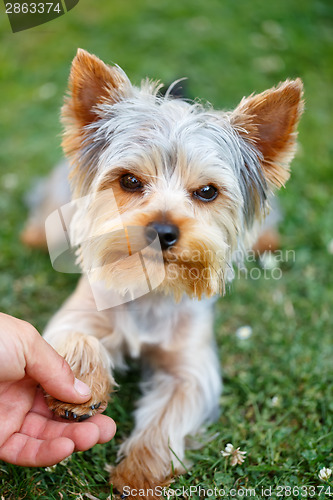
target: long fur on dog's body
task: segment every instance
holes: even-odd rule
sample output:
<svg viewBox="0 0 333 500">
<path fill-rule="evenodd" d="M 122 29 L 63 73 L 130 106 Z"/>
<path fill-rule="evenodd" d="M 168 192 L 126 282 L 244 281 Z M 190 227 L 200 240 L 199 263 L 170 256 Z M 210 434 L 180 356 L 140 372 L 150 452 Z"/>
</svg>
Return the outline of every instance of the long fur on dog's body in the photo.
<svg viewBox="0 0 333 500">
<path fill-rule="evenodd" d="M 114 234 L 123 226 L 147 227 L 155 222 L 177 226 L 180 236 L 172 248 L 163 249 L 163 261 L 166 277 L 157 289 L 135 301 L 97 312 L 88 277 L 82 277 L 75 292 L 46 328 L 45 337 L 70 363 L 76 375 L 92 386 L 92 398 L 87 404 L 77 407 L 48 398 L 49 404 L 58 414 L 74 418 L 92 414 L 107 404 L 108 394 L 115 382 L 112 373 L 114 366 L 121 366 L 125 355 L 141 358 L 150 369 L 135 416 L 135 429 L 119 450 L 119 456 L 124 458 L 114 470 L 110 479 L 120 492 L 126 487 L 147 489 L 167 483 L 173 474 L 181 472 L 185 449 L 185 437 L 198 431 L 202 424 L 216 416 L 221 385 L 219 366 L 214 347 L 212 296 L 224 293 L 225 283 L 230 279 L 234 255 L 250 245 L 255 237 L 255 228 L 266 211 L 267 197 L 274 187 L 280 187 L 288 178 L 288 166 L 294 154 L 297 122 L 302 111 L 302 86 L 299 80 L 286 82 L 262 94 L 244 99 L 233 113 L 223 113 L 195 104 L 158 96 L 157 86 L 145 81 L 140 89 L 132 86 L 127 77 L 118 67 L 108 67 L 94 56 L 80 50 L 73 63 L 70 80 L 70 94 L 66 101 L 63 112 L 65 126 L 64 149 L 72 164 L 70 177 L 74 199 L 89 196 L 75 215 L 71 225 L 72 241 L 80 244 L 78 259 L 84 272 L 88 273 L 92 254 L 100 268 L 99 280 L 104 280 L 105 289 L 121 295 L 129 291 L 134 293 L 138 285 L 135 272 L 127 269 L 125 261 L 114 263 L 111 255 L 117 245 Z M 142 187 L 138 192 L 124 189 L 121 179 L 129 173 L 139 179 Z M 203 186 L 218 193 L 212 201 L 198 198 L 198 193 Z M 118 205 L 116 213 L 108 195 L 110 188 Z M 102 242 L 97 236 L 108 233 Z"/>
<path fill-rule="evenodd" d="M 54 317 L 45 333 L 45 339 L 64 355 L 78 349 L 77 332 L 88 337 L 93 331 L 95 337 L 99 339 L 99 350 L 94 350 L 95 360 L 85 359 L 85 336 L 81 346 L 83 352 L 76 352 L 76 359 L 81 360 L 77 377 L 85 376 L 91 369 L 90 365 L 103 366 L 106 373 L 112 373 L 113 367 L 124 367 L 124 355 L 143 359 L 144 365 L 153 369 L 143 384 L 144 394 L 135 413 L 136 424 L 131 437 L 121 447 L 119 456 L 128 455 L 131 449 L 140 442 L 145 444 L 131 459 L 127 469 L 137 476 L 142 488 L 149 483 L 150 470 L 155 468 L 154 474 L 161 481 L 170 475 L 171 459 L 177 472 L 183 471 L 177 457 L 184 462 L 184 441 L 186 436 L 196 433 L 204 421 L 211 420 L 217 415 L 219 394 L 221 390 L 221 380 L 218 361 L 212 333 L 213 321 L 212 301 L 195 302 L 185 296 L 178 304 L 164 294 L 154 293 L 106 311 L 94 312 L 94 301 L 87 279 L 82 278 L 76 291 L 65 306 Z M 132 485 L 125 475 L 121 486 Z M 153 456 L 154 468 L 147 458 L 147 454 Z"/>
</svg>

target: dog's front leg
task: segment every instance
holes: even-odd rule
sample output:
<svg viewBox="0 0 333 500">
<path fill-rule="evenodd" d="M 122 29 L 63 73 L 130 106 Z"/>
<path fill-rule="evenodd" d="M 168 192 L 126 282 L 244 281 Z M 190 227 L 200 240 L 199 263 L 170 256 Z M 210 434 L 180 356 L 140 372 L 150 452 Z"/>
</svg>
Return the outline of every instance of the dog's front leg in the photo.
<svg viewBox="0 0 333 500">
<path fill-rule="evenodd" d="M 102 411 L 106 408 L 110 392 L 114 382 L 111 372 L 112 364 L 112 356 L 103 345 L 101 340 L 112 333 L 112 326 L 103 312 L 98 312 L 92 296 L 89 284 L 85 278 L 81 278 L 77 288 L 73 294 L 64 305 L 52 319 L 46 329 L 44 337 L 69 364 L 77 379 L 86 383 L 91 389 L 91 398 L 85 403 L 78 405 L 57 400 L 49 395 L 46 396 L 48 406 L 58 416 L 71 420 L 83 420 L 96 413 Z"/>
<path fill-rule="evenodd" d="M 189 342 L 180 350 L 155 348 L 149 350 L 149 356 L 156 371 L 145 384 L 143 397 L 140 401 L 135 415 L 136 423 L 133 433 L 120 449 L 119 455 L 125 457 L 111 474 L 111 480 L 116 490 L 131 497 L 161 498 L 157 488 L 169 483 L 173 473 L 178 474 L 184 472 L 183 464 L 185 448 L 185 437 L 198 431 L 204 422 L 216 415 L 221 385 L 219 366 L 214 347 L 209 343 L 200 343 L 192 346 Z"/>
</svg>

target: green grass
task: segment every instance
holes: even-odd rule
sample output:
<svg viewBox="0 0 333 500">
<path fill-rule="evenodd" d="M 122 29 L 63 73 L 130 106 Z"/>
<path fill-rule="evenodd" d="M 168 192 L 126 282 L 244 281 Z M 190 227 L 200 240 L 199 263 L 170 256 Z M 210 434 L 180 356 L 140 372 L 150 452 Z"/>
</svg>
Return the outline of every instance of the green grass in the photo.
<svg viewBox="0 0 333 500">
<path fill-rule="evenodd" d="M 59 110 L 65 90 L 70 62 L 79 46 L 97 54 L 104 60 L 120 64 L 135 83 L 147 75 L 167 82 L 188 75 L 191 95 L 204 97 L 217 107 L 230 108 L 244 95 L 263 90 L 288 77 L 302 77 L 305 85 L 306 109 L 300 128 L 300 151 L 293 164 L 292 178 L 280 197 L 285 217 L 281 227 L 283 250 L 294 249 L 296 259 L 282 264 L 283 279 L 236 279 L 227 296 L 218 302 L 216 329 L 224 376 L 221 416 L 203 438 L 203 447 L 188 454 L 194 465 L 189 473 L 177 479 L 174 487 L 199 485 L 203 488 L 229 488 L 242 486 L 255 488 L 259 499 L 262 487 L 320 485 L 318 474 L 320 467 L 333 467 L 333 438 L 332 344 L 333 316 L 332 256 L 327 247 L 333 239 L 333 143 L 332 139 L 333 79 L 333 4 L 328 0 L 282 0 L 278 2 L 218 0 L 167 0 L 127 0 L 99 1 L 85 0 L 62 18 L 29 31 L 12 34 L 5 15 L 0 18 L 1 45 L 0 174 L 1 189 L 0 202 L 0 310 L 28 320 L 41 331 L 48 319 L 74 287 L 76 277 L 53 272 L 47 255 L 21 247 L 19 236 L 27 214 L 22 199 L 33 178 L 46 173 L 61 156 Z M 99 445 L 87 452 L 75 454 L 67 464 L 59 465 L 51 472 L 43 469 L 21 468 L 0 462 L 0 493 L 4 499 L 81 499 L 87 492 L 101 500 L 111 494 L 105 465 L 114 463 L 117 447 L 132 425 L 133 394 L 138 394 L 138 369 L 121 381 L 123 386 L 106 412 L 118 422 L 118 433 L 110 445 Z M 229 441 L 248 453 L 243 465 L 232 468 L 220 454 Z M 251 325 L 254 334 L 247 340 L 239 340 L 234 333 L 241 325 Z M 301 498 L 302 490 L 291 498 Z"/>
</svg>

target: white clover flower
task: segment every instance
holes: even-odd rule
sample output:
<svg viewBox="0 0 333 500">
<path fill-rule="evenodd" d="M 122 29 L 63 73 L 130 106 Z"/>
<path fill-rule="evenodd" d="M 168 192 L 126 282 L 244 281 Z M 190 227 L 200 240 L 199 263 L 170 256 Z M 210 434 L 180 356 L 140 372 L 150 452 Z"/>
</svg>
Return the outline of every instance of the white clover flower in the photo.
<svg viewBox="0 0 333 500">
<path fill-rule="evenodd" d="M 271 407 L 276 408 L 274 407 L 279 407 L 281 402 L 280 397 L 277 395 L 272 398 L 270 403 Z"/>
<path fill-rule="evenodd" d="M 234 449 L 233 445 L 230 443 L 229 443 L 225 446 L 225 450 L 223 451 L 221 451 L 221 453 L 223 457 L 227 457 L 231 455 Z"/>
<path fill-rule="evenodd" d="M 51 473 L 55 472 L 57 465 L 56 463 L 55 465 L 47 467 L 44 468 L 44 469 L 46 472 Z"/>
<path fill-rule="evenodd" d="M 236 331 L 236 336 L 237 338 L 242 340 L 246 340 L 251 337 L 252 333 L 252 329 L 251 326 L 246 325 L 246 326 L 239 327 Z"/>
<path fill-rule="evenodd" d="M 318 475 L 321 480 L 326 481 L 329 479 L 332 473 L 332 469 L 323 467 L 319 472 L 319 474 Z"/>
<path fill-rule="evenodd" d="M 234 447 L 231 443 L 229 443 L 225 446 L 225 450 L 220 452 L 224 458 L 231 457 L 230 463 L 232 467 L 238 464 L 242 464 L 244 462 L 246 453 L 245 451 L 240 451 L 240 447 L 239 446 L 236 450 Z"/>
</svg>

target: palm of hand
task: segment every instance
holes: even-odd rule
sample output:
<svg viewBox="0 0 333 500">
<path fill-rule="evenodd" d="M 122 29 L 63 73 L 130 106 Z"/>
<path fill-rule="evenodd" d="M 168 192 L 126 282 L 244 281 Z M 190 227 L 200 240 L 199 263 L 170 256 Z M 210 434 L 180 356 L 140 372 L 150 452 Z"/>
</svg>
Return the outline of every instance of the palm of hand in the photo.
<svg viewBox="0 0 333 500">
<path fill-rule="evenodd" d="M 30 377 L 26 376 L 22 379 L 14 382 L 0 382 L 0 459 L 15 464 L 26 466 L 48 466 L 57 463 L 75 451 L 81 451 L 89 449 L 97 443 L 103 443 L 108 441 L 113 437 L 115 429 L 110 423 L 108 416 L 96 415 L 88 421 L 80 423 L 72 423 L 57 421 L 45 402 L 42 390 Z"/>
</svg>

